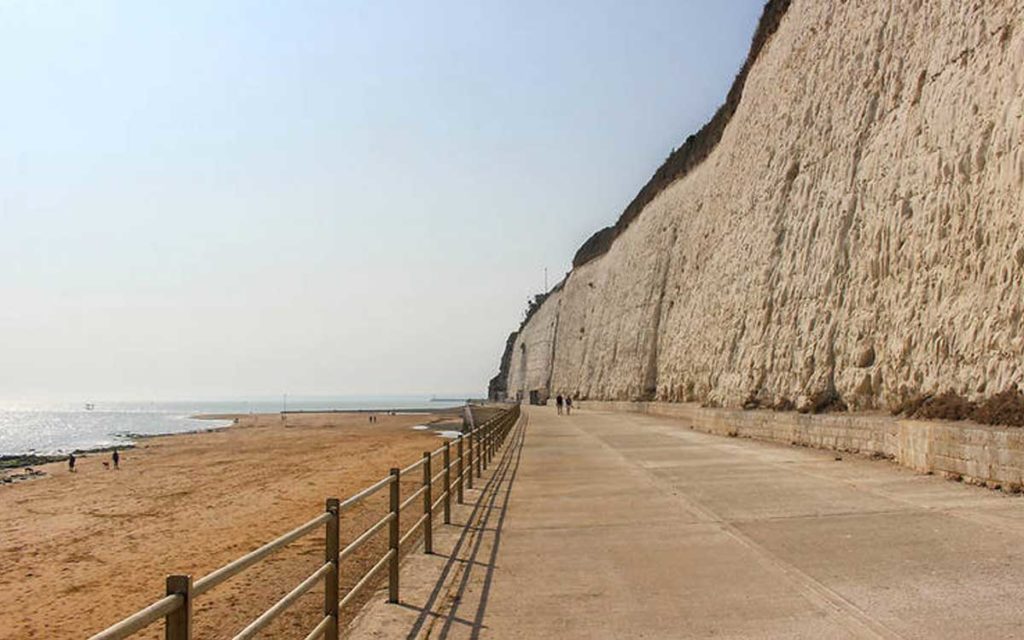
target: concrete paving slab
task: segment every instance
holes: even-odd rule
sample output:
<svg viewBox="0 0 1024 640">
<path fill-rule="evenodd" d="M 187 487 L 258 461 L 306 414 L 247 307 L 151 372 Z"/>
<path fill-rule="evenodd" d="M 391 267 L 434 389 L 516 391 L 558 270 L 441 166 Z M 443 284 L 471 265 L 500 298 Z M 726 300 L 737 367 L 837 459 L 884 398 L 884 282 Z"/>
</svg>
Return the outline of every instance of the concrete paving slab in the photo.
<svg viewBox="0 0 1024 640">
<path fill-rule="evenodd" d="M 351 626 L 350 638 L 1024 638 L 1024 499 L 910 472 L 887 462 L 828 452 L 701 434 L 670 418 L 614 413 L 578 412 L 569 417 L 530 407 L 524 439 L 506 449 L 487 475 L 486 490 L 467 492 L 468 505 L 455 510 L 455 524 L 437 529 L 434 555 L 415 554 L 404 561 L 402 605 L 387 605 L 379 594 Z"/>
<path fill-rule="evenodd" d="M 1024 585 L 1005 580 L 1011 568 L 1024 569 L 1020 536 L 998 531 L 986 531 L 981 537 L 976 524 L 940 513 L 904 511 L 895 513 L 740 523 L 735 526 L 769 552 L 872 613 L 881 622 L 906 637 L 1019 637 L 1024 628 L 1021 604 Z M 1008 626 L 1017 629 L 1013 635 L 1004 635 Z"/>
</svg>

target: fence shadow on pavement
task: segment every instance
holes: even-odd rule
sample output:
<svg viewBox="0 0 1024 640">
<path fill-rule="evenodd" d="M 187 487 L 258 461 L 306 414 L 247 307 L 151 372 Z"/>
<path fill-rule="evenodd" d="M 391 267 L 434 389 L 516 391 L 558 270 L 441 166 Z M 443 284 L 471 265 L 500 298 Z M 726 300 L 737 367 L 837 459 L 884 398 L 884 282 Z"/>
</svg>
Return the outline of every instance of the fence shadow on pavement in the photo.
<svg viewBox="0 0 1024 640">
<path fill-rule="evenodd" d="M 448 554 L 434 553 L 445 558 L 444 566 L 423 605 L 419 607 L 404 601 L 400 606 L 420 612 L 405 637 L 409 639 L 426 636 L 433 638 L 448 638 L 456 625 L 468 631 L 470 638 L 477 639 L 485 628 L 485 617 L 499 552 L 512 489 L 519 467 L 528 418 L 525 413 L 509 445 L 505 448 L 499 464 L 481 490 L 480 498 L 460 522 L 454 522 L 461 531 Z M 460 615 L 464 609 L 472 609 L 474 604 L 466 597 L 471 589 L 479 584 L 479 596 L 475 603 L 475 611 L 470 611 L 468 616 Z"/>
</svg>

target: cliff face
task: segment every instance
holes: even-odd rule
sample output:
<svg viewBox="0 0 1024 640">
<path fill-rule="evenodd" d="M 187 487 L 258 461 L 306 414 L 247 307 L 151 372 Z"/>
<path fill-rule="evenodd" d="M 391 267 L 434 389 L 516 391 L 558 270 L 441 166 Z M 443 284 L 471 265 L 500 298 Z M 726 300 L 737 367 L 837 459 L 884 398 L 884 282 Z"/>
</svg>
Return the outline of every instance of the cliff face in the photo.
<svg viewBox="0 0 1024 640">
<path fill-rule="evenodd" d="M 488 386 L 488 398 L 493 401 L 505 401 L 510 396 L 508 388 L 508 371 L 511 365 L 512 350 L 519 332 L 512 332 L 508 338 L 501 359 L 499 369 L 499 373 L 490 380 Z"/>
<path fill-rule="evenodd" d="M 729 99 L 735 102 L 712 147 L 614 228 L 577 263 L 561 290 L 547 297 L 514 338 L 507 370 L 509 396 L 533 390 L 571 393 L 582 398 L 688 400 L 727 405 L 843 402 L 854 408 L 886 407 L 917 393 L 951 389 L 970 397 L 991 394 L 1024 379 L 1024 144 L 1024 5 L 1014 2 L 965 3 L 959 0 L 848 0 L 844 2 L 794 1 L 768 4 L 780 17 L 755 50 Z"/>
<path fill-rule="evenodd" d="M 523 399 L 545 401 L 552 393 L 555 350 L 558 331 L 560 291 L 555 289 L 544 301 L 519 330 L 513 345 L 508 372 L 509 397 L 519 397 Z M 537 397 L 531 398 L 530 392 L 535 392 Z"/>
</svg>

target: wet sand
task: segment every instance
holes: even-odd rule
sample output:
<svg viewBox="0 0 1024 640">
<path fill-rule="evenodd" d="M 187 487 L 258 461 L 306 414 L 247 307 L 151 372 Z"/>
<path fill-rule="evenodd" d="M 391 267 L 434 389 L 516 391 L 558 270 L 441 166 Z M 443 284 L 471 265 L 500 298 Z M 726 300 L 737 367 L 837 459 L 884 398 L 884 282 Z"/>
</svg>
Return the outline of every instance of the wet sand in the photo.
<svg viewBox="0 0 1024 640">
<path fill-rule="evenodd" d="M 382 415 L 371 426 L 365 414 L 290 414 L 283 425 L 279 415 L 241 417 L 239 426 L 212 432 L 141 439 L 138 447 L 124 452 L 120 471 L 104 469 L 109 453 L 78 458 L 78 474 L 68 474 L 65 462 L 43 465 L 47 478 L 0 487 L 0 639 L 87 637 L 162 596 L 166 574 L 189 573 L 198 578 L 321 513 L 326 496 L 345 497 L 385 476 L 389 467 L 406 465 L 443 442 L 432 432 L 409 428 L 438 418 L 434 416 Z M 196 600 L 196 637 L 230 637 L 319 566 L 323 558 L 323 534 L 317 531 Z M 302 637 L 318 621 L 323 592 L 318 587 L 273 625 L 266 637 Z M 385 512 L 384 492 L 342 517 L 342 540 L 350 540 Z M 343 589 L 384 551 L 386 541 L 380 536 L 341 568 Z M 137 637 L 162 638 L 161 623 Z"/>
</svg>

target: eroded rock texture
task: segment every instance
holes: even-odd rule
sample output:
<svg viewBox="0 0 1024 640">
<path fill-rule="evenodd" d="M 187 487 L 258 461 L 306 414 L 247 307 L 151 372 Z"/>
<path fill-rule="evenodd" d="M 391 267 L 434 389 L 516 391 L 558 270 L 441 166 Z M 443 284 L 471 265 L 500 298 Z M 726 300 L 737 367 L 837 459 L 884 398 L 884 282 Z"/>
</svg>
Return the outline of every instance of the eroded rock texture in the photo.
<svg viewBox="0 0 1024 640">
<path fill-rule="evenodd" d="M 552 293 L 516 336 L 506 370 L 509 395 L 533 389 L 597 399 L 693 400 L 730 406 L 792 402 L 801 407 L 832 395 L 854 408 L 887 407 L 917 392 L 954 391 L 975 399 L 1024 380 L 1024 232 L 1024 3 L 947 0 L 794 0 L 753 61 L 734 112 L 707 158 L 658 193 L 600 254 L 575 267 L 561 289 Z"/>
</svg>

